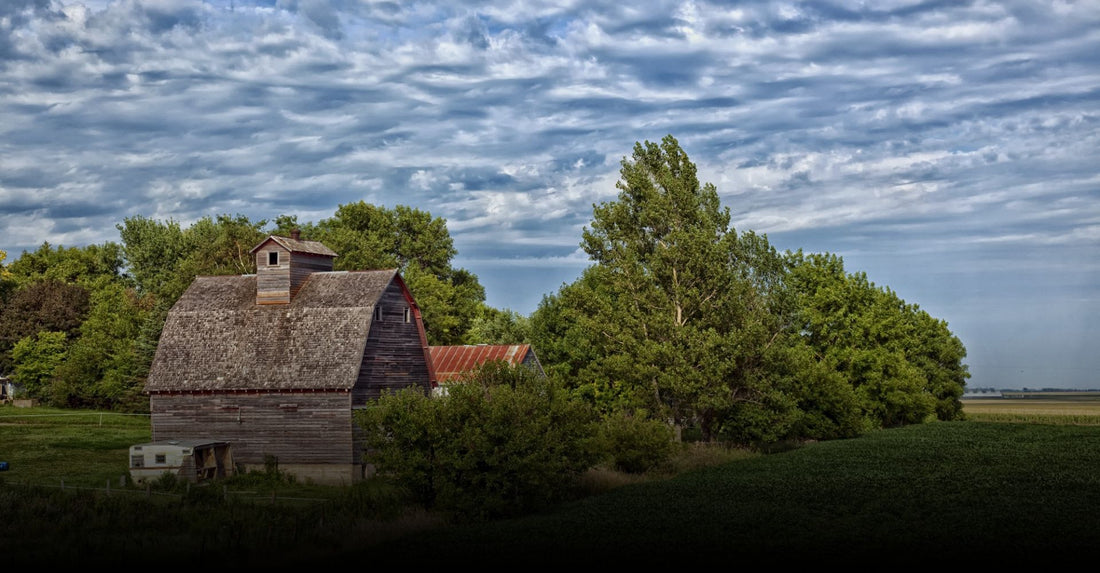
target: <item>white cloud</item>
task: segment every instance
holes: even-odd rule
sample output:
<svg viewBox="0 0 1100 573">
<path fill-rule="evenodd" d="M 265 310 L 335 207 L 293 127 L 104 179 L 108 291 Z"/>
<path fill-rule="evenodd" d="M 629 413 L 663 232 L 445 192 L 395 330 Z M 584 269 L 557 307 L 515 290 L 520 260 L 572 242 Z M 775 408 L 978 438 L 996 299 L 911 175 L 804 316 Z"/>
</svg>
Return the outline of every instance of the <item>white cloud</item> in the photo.
<svg viewBox="0 0 1100 573">
<path fill-rule="evenodd" d="M 980 257 L 983 249 L 1062 248 L 1100 258 L 1097 248 L 1100 116 L 1096 113 L 1100 11 L 1094 2 L 939 4 L 901 1 L 843 5 L 851 17 L 833 19 L 828 6 L 788 2 L 737 4 L 704 1 L 631 4 L 575 1 L 435 3 L 208 0 L 54 1 L 63 19 L 27 11 L 0 13 L 0 85 L 0 231 L 9 253 L 21 245 L 87 243 L 118 239 L 114 225 L 133 213 L 185 221 L 224 211 L 266 219 L 285 212 L 306 221 L 329 217 L 338 204 L 361 199 L 388 205 L 411 204 L 444 218 L 473 265 L 547 267 L 576 264 L 580 229 L 591 217 L 593 203 L 615 199 L 619 159 L 630 154 L 634 143 L 673 134 L 730 206 L 738 228 L 778 234 L 872 254 L 878 249 L 953 254 L 952 245 L 965 245 Z"/>
</svg>

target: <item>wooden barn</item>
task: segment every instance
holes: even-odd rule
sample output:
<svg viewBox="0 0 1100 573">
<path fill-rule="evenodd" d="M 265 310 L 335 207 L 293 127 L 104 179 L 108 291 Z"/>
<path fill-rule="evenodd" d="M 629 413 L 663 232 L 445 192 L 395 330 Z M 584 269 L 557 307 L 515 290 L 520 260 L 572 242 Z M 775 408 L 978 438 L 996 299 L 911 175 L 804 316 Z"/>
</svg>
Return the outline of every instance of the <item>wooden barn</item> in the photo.
<svg viewBox="0 0 1100 573">
<path fill-rule="evenodd" d="M 468 372 L 487 362 L 494 361 L 502 361 L 511 366 L 522 366 L 530 368 L 541 375 L 545 375 L 532 347 L 526 344 L 510 345 L 494 345 L 480 344 L 478 345 L 446 346 L 433 346 L 429 348 L 438 393 L 444 393 L 447 384 L 458 380 Z"/>
<path fill-rule="evenodd" d="M 419 310 L 397 270 L 332 271 L 335 253 L 319 242 L 301 241 L 295 232 L 291 237 L 271 236 L 252 249 L 258 267 L 255 275 L 198 277 L 169 312 L 145 388 L 149 396 L 153 441 L 223 441 L 231 444 L 235 463 L 242 469 L 260 469 L 272 461 L 281 470 L 302 479 L 327 484 L 349 483 L 365 476 L 361 440 L 352 413 L 387 390 L 414 386 L 430 393 L 433 379 L 429 351 Z"/>
</svg>

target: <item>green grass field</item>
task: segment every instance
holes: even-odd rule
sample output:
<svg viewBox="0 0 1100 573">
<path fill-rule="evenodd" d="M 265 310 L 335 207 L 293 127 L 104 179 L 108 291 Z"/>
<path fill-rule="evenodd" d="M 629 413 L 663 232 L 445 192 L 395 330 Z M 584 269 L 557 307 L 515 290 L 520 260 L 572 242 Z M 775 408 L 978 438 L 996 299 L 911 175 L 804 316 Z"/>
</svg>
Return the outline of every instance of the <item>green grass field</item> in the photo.
<svg viewBox="0 0 1100 573">
<path fill-rule="evenodd" d="M 31 484 L 85 486 L 105 487 L 108 482 L 117 485 L 119 478 L 127 475 L 129 446 L 149 441 L 151 434 L 148 416 L 43 408 L 17 408 L 10 406 L 0 406 L 0 461 L 8 461 L 9 470 L 0 474 L 0 479 Z"/>
<path fill-rule="evenodd" d="M 1010 423 L 990 421 L 942 422 L 874 432 L 856 439 L 814 443 L 781 453 L 751 455 L 667 478 L 632 483 L 567 504 L 544 514 L 481 524 L 449 525 L 387 506 L 387 493 L 365 486 L 317 491 L 327 502 L 297 505 L 223 498 L 217 488 L 196 488 L 183 495 L 151 497 L 117 488 L 111 492 L 54 486 L 63 475 L 67 484 L 107 482 L 126 467 L 125 446 L 148 439 L 143 420 L 109 416 L 10 418 L 22 410 L 0 408 L 0 459 L 15 460 L 10 471 L 0 473 L 0 557 L 6 565 L 62 566 L 182 564 L 254 569 L 298 570 L 359 564 L 363 567 L 433 565 L 537 566 L 692 567 L 716 562 L 730 565 L 838 565 L 894 568 L 1071 564 L 1094 551 L 1100 533 L 1100 426 L 1079 424 L 1060 414 L 1047 414 L 1044 422 Z M 233 488 L 255 488 L 263 484 L 241 482 Z M 281 483 L 280 495 L 296 491 Z M 41 486 L 24 485 L 31 478 Z"/>
</svg>

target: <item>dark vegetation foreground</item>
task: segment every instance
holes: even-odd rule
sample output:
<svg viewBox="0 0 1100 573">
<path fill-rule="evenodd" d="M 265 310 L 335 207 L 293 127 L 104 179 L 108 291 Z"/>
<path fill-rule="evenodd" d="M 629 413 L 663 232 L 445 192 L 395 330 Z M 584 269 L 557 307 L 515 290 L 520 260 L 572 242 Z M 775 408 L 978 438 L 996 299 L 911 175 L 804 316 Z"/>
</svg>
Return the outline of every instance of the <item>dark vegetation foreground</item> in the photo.
<svg viewBox="0 0 1100 573">
<path fill-rule="evenodd" d="M 808 565 L 830 563 L 880 567 L 938 567 L 969 563 L 977 565 L 1076 562 L 1095 552 L 1100 536 L 1100 427 L 953 422 L 927 424 L 871 433 L 863 438 L 810 444 L 802 448 L 693 472 L 670 480 L 626 487 L 576 503 L 549 514 L 444 531 L 425 539 L 405 539 L 358 555 L 384 557 L 391 563 L 515 562 L 519 557 L 533 563 L 686 565 L 712 562 L 733 564 L 801 562 Z"/>
<path fill-rule="evenodd" d="M 1093 554 L 1100 534 L 1100 426 L 943 422 L 876 431 L 860 438 L 822 442 L 685 473 L 673 478 L 634 484 L 572 502 L 540 515 L 482 523 L 409 527 L 383 492 L 364 488 L 329 488 L 326 502 L 227 501 L 216 488 L 195 488 L 176 498 L 26 486 L 0 473 L 0 552 L 6 565 L 145 565 L 174 570 L 200 566 L 303 570 L 337 564 L 380 566 L 440 565 L 451 568 L 470 563 L 502 568 L 554 565 L 612 565 L 693 566 L 716 561 L 730 566 L 771 563 L 834 564 L 880 568 L 937 568 L 956 565 L 1075 563 Z"/>
</svg>

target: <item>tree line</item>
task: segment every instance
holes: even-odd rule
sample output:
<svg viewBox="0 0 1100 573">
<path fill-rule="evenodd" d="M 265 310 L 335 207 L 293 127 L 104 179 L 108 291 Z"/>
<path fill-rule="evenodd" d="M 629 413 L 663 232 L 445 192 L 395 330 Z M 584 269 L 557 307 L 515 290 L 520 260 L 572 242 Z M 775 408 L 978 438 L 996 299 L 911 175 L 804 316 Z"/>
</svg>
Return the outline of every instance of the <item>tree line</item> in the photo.
<svg viewBox="0 0 1100 573">
<path fill-rule="evenodd" d="M 398 268 L 419 303 L 430 344 L 460 344 L 472 339 L 494 311 L 485 304 L 485 291 L 474 274 L 451 264 L 456 252 L 444 220 L 421 210 L 400 206 L 390 209 L 359 202 L 339 206 L 331 218 L 300 224 L 294 215 L 254 221 L 242 215 L 205 217 L 190 225 L 140 216 L 127 217 L 117 227 L 121 240 L 79 247 L 54 246 L 46 243 L 3 266 L 0 281 L 0 372 L 10 377 L 24 395 L 52 406 L 147 412 L 148 403 L 142 391 L 168 311 L 197 275 L 249 275 L 257 270 L 250 250 L 271 234 L 289 236 L 292 229 L 301 229 L 301 238 L 322 241 L 339 254 L 334 263 L 336 270 Z"/>
<path fill-rule="evenodd" d="M 735 231 L 713 185 L 699 183 L 695 167 L 671 135 L 658 143 L 636 144 L 632 157 L 622 162 L 618 199 L 594 206 L 593 222 L 583 231 L 581 245 L 593 262 L 577 280 L 546 296 L 529 318 L 501 311 L 482 323 L 483 333 L 521 336 L 532 343 L 550 376 L 544 379 L 492 365 L 471 373 L 441 401 L 409 390 L 385 396 L 357 415 L 369 445 L 366 459 L 420 504 L 455 519 L 478 520 L 537 511 L 568 497 L 586 468 L 603 467 L 633 474 L 663 469 L 679 449 L 694 441 L 772 448 L 776 443 L 853 437 L 874 429 L 962 417 L 960 398 L 968 375 L 964 347 L 943 322 L 867 279 L 864 273 L 848 273 L 838 255 L 777 251 L 762 234 Z"/>
<path fill-rule="evenodd" d="M 53 406 L 141 411 L 149 407 L 141 392 L 167 312 L 196 276 L 255 273 L 250 249 L 269 235 L 300 229 L 302 239 L 321 241 L 338 253 L 336 270 L 398 268 L 420 306 L 430 344 L 531 343 L 551 379 L 600 415 L 658 421 L 703 439 L 742 443 L 850 437 L 870 429 L 961 417 L 961 397 L 967 379 L 966 350 L 944 322 L 844 266 L 842 258 L 829 253 L 779 252 L 762 234 L 734 229 L 713 185 L 699 183 L 694 165 L 672 135 L 657 143 L 638 143 L 621 164 L 617 199 L 593 206 L 593 216 L 579 243 L 592 261 L 577 280 L 545 296 L 531 315 L 490 307 L 476 275 L 452 264 L 456 251 L 444 220 L 409 206 L 389 208 L 358 202 L 339 206 L 331 218 L 301 223 L 292 214 L 255 222 L 242 215 L 206 217 L 188 226 L 134 215 L 117 224 L 120 240 L 76 248 L 44 244 L 0 267 L 0 366 L 27 394 Z"/>
<path fill-rule="evenodd" d="M 944 322 L 868 280 L 864 273 L 846 271 L 841 257 L 830 253 L 778 252 L 762 234 L 731 228 L 729 209 L 721 206 L 715 186 L 699 183 L 695 167 L 672 135 L 657 143 L 636 143 L 632 157 L 622 159 L 617 199 L 594 206 L 593 222 L 583 231 L 581 246 L 593 262 L 580 278 L 545 297 L 528 321 L 531 339 L 544 362 L 575 391 L 606 412 L 623 411 L 664 418 L 676 427 L 690 429 L 706 440 L 720 439 L 742 443 L 851 437 L 870 429 L 961 417 L 961 398 L 968 374 L 965 347 Z"/>
</svg>

